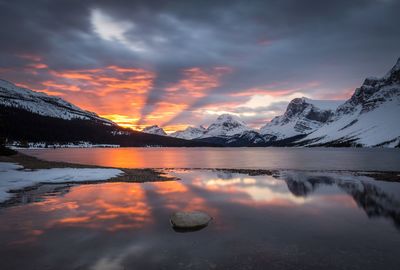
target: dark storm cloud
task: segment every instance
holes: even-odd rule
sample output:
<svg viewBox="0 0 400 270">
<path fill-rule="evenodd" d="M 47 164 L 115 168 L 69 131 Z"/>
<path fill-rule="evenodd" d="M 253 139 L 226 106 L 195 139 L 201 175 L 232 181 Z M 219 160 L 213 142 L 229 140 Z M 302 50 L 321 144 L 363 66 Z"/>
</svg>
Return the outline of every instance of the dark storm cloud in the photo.
<svg viewBox="0 0 400 270">
<path fill-rule="evenodd" d="M 232 72 L 220 78 L 221 83 L 206 96 L 191 104 L 187 111 L 218 102 L 225 94 L 231 101 L 240 100 L 246 101 L 248 97 L 235 98 L 230 95 L 256 87 L 264 87 L 271 84 L 302 85 L 312 81 L 320 82 L 322 91 L 318 92 L 311 89 L 309 93 L 317 97 L 340 95 L 344 89 L 357 86 L 367 75 L 382 75 L 400 55 L 400 22 L 400 1 L 381 0 L 327 1 L 312 0 L 254 1 L 217 0 L 181 1 L 130 1 L 126 0 L 106 1 L 93 1 L 49 0 L 17 1 L 0 1 L 0 68 L 17 69 L 24 67 L 30 60 L 20 55 L 38 55 L 53 70 L 98 68 L 109 65 L 134 66 L 152 70 L 157 74 L 156 80 L 146 99 L 146 105 L 142 110 L 143 115 L 150 113 L 165 96 L 165 88 L 181 79 L 183 69 L 194 67 L 206 68 L 224 66 L 232 68 Z M 123 40 L 113 37 L 106 39 L 97 33 L 92 21 L 95 10 L 110 18 L 118 25 L 129 25 L 123 33 Z M 32 83 L 36 80 L 45 80 L 47 75 L 29 75 L 15 72 L 8 79 L 18 80 L 22 75 Z M 181 116 L 177 115 L 174 120 L 186 118 L 188 114 L 183 111 Z M 281 90 L 277 87 L 268 89 L 272 92 Z"/>
</svg>

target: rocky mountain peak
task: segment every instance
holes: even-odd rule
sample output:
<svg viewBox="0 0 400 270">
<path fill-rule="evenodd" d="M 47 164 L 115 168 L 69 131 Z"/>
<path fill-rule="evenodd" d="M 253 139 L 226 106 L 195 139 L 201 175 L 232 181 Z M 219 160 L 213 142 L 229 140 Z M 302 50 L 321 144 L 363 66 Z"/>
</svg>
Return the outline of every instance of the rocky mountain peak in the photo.
<svg viewBox="0 0 400 270">
<path fill-rule="evenodd" d="M 207 130 L 211 130 L 219 126 L 223 126 L 229 129 L 230 128 L 235 128 L 243 126 L 245 126 L 247 125 L 236 116 L 229 114 L 223 114 L 219 116 L 218 116 L 215 122 L 210 125 Z"/>
<path fill-rule="evenodd" d="M 295 98 L 289 103 L 286 111 L 281 119 L 284 122 L 288 122 L 295 118 L 304 117 L 310 120 L 321 122 L 326 122 L 330 116 L 331 116 L 338 106 L 342 101 L 330 101 L 314 100 L 304 97 L 300 98 Z"/>
<path fill-rule="evenodd" d="M 216 137 L 223 136 L 229 136 L 241 133 L 244 131 L 249 130 L 251 129 L 238 117 L 234 115 L 228 114 L 223 114 L 219 116 L 218 116 L 215 122 L 214 122 L 207 128 L 205 133 L 203 136 L 209 137 L 216 136 Z"/>
<path fill-rule="evenodd" d="M 146 127 L 141 131 L 145 133 L 159 135 L 166 136 L 167 134 L 164 130 L 157 125 L 154 125 Z"/>
<path fill-rule="evenodd" d="M 344 114 L 353 112 L 361 106 L 362 112 L 368 111 L 376 107 L 378 103 L 382 102 L 387 98 L 396 94 L 399 95 L 400 73 L 400 57 L 392 68 L 385 76 L 381 78 L 373 77 L 367 77 L 364 81 L 361 87 L 357 88 L 352 96 L 348 101 L 338 108 L 338 114 Z"/>
<path fill-rule="evenodd" d="M 343 101 L 327 100 L 313 100 L 305 97 L 293 99 L 288 105 L 284 114 L 275 118 L 260 129 L 261 134 L 279 139 L 281 139 L 293 136 L 310 133 L 315 130 L 328 121 L 336 109 Z"/>
<path fill-rule="evenodd" d="M 399 147 L 400 133 L 398 122 L 398 118 L 400 107 L 400 58 L 390 71 L 383 78 L 368 77 L 360 87 L 356 89 L 352 97 L 339 107 L 329 121 L 329 124 L 322 127 L 302 140 L 311 142 L 311 145 L 321 145 L 328 144 L 332 145 L 371 146 L 376 146 Z"/>
<path fill-rule="evenodd" d="M 206 131 L 206 130 L 203 126 L 195 127 L 190 126 L 183 130 L 177 131 L 169 135 L 172 137 L 180 138 L 189 140 L 201 137 Z"/>
<path fill-rule="evenodd" d="M 395 83 L 400 83 L 400 56 L 396 63 L 392 68 L 392 69 L 382 78 L 388 82 Z"/>
<path fill-rule="evenodd" d="M 291 101 L 290 102 L 287 107 L 286 111 L 284 115 L 288 118 L 291 118 L 301 113 L 307 108 L 310 106 L 310 105 L 305 97 L 301 97 L 303 98 L 296 98 Z"/>
</svg>

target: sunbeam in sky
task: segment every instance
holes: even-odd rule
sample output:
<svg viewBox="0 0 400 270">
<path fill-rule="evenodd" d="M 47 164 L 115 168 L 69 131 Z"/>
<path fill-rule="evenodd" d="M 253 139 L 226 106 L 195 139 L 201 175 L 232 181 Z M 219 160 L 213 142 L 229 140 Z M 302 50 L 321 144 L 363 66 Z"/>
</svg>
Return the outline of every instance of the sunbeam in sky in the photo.
<svg viewBox="0 0 400 270">
<path fill-rule="evenodd" d="M 2 78 L 28 88 L 61 97 L 85 109 L 110 119 L 123 126 L 138 129 L 154 124 L 161 125 L 169 132 L 189 126 L 206 125 L 218 114 L 229 113 L 242 117 L 251 127 L 258 127 L 284 111 L 288 102 L 295 97 L 306 97 L 316 99 L 347 99 L 367 75 L 382 75 L 399 53 L 399 1 L 337 1 L 325 2 L 309 0 L 301 4 L 297 1 L 254 1 L 250 4 L 245 1 L 176 1 L 168 4 L 163 1 L 87 1 L 83 2 L 65 1 L 33 1 L 1 2 L 0 21 L 4 27 L 0 29 L 2 40 L 0 44 L 0 74 Z"/>
</svg>

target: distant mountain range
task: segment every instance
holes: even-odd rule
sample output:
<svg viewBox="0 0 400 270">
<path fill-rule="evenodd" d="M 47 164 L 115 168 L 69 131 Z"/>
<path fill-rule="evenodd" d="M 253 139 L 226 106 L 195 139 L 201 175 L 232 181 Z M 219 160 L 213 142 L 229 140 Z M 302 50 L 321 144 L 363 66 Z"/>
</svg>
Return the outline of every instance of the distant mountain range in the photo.
<svg viewBox="0 0 400 270">
<path fill-rule="evenodd" d="M 118 144 L 122 146 L 282 146 L 328 146 L 351 147 L 400 147 L 400 58 L 394 67 L 382 78 L 367 78 L 359 89 L 358 87 L 348 101 L 313 100 L 306 98 L 296 98 L 289 103 L 284 114 L 274 118 L 258 130 L 251 128 L 236 116 L 228 114 L 221 115 L 207 127 L 189 127 L 184 130 L 168 134 L 161 128 L 156 125 L 147 127 L 140 132 L 120 127 L 116 123 L 100 117 L 96 114 L 82 109 L 62 99 L 19 87 L 7 81 L 0 80 L 0 136 L 11 141 L 50 142 L 65 142 L 86 141 L 98 144 Z"/>
<path fill-rule="evenodd" d="M 382 78 L 368 77 L 364 82 L 361 87 L 357 88 L 351 98 L 345 101 L 331 100 L 314 100 L 303 97 L 294 99 L 289 103 L 284 114 L 276 117 L 258 130 L 251 129 L 243 122 L 235 116 L 225 114 L 220 116 L 208 128 L 200 127 L 189 127 L 185 130 L 174 132 L 168 136 L 229 146 L 326 146 L 349 147 L 400 147 L 400 58 L 394 67 Z M 163 129 L 156 126 L 159 133 Z"/>
<path fill-rule="evenodd" d="M 33 91 L 28 89 L 19 87 L 7 81 L 0 80 L 0 138 L 9 141 L 41 143 L 41 142 L 63 144 L 72 143 L 89 142 L 95 144 L 116 144 L 122 146 L 172 146 L 176 147 L 183 146 L 187 147 L 194 146 L 214 146 L 206 143 L 144 133 L 120 127 L 115 123 L 107 119 L 103 118 L 92 112 L 86 111 L 60 98 Z"/>
</svg>

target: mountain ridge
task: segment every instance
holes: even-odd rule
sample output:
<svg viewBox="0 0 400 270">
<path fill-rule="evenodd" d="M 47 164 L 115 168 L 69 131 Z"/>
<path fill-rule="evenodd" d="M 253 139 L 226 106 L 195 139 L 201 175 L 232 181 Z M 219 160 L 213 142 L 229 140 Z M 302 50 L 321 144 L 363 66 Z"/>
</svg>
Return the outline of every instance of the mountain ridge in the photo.
<svg viewBox="0 0 400 270">
<path fill-rule="evenodd" d="M 288 105 L 284 114 L 275 117 L 261 128 L 259 132 L 250 129 L 224 138 L 220 136 L 204 138 L 200 137 L 194 139 L 210 142 L 214 141 L 229 146 L 305 146 L 309 147 L 318 146 L 361 147 L 400 147 L 400 126 L 397 118 L 400 114 L 400 57 L 390 71 L 380 78 L 374 77 L 367 77 L 359 88 L 356 88 L 352 96 L 347 101 L 333 100 L 313 100 L 305 97 L 293 99 Z"/>
<path fill-rule="evenodd" d="M 46 94 L 17 86 L 10 82 L 1 79 L 0 84 L 0 139 L 10 142 L 54 143 L 67 144 L 73 142 L 89 142 L 93 144 L 116 144 L 122 146 L 168 146 L 181 147 L 204 146 L 213 146 L 215 145 L 205 143 L 144 133 L 121 127 L 110 120 L 103 118 L 92 112 L 86 111 L 58 97 L 50 96 Z"/>
<path fill-rule="evenodd" d="M 22 114 L 33 119 L 45 127 L 44 118 L 50 122 L 54 122 L 53 118 L 62 121 L 69 121 L 76 122 L 88 128 L 87 121 L 92 122 L 89 126 L 96 129 L 108 126 L 108 131 L 114 136 L 133 134 L 144 136 L 157 136 L 150 139 L 156 146 L 158 141 L 164 146 L 179 144 L 222 146 L 304 146 L 308 147 L 321 146 L 372 147 L 400 147 L 400 126 L 397 118 L 400 114 L 400 57 L 394 66 L 382 78 L 372 77 L 367 77 L 361 86 L 356 88 L 352 96 L 346 101 L 334 100 L 315 100 L 304 97 L 296 98 L 289 102 L 285 112 L 281 115 L 275 117 L 258 130 L 251 128 L 237 116 L 230 114 L 222 114 L 206 128 L 202 126 L 198 127 L 188 127 L 184 130 L 168 134 L 160 127 L 156 125 L 147 127 L 140 132 L 121 128 L 115 123 L 107 119 L 102 118 L 95 113 L 84 110 L 60 98 L 23 88 L 4 80 L 0 80 L 0 103 L 2 122 L 8 122 L 8 129 L 24 133 L 16 128 L 10 119 L 6 119 L 4 115 L 11 117 Z M 0 134 L 0 136 L 8 138 L 13 136 L 8 131 L 8 135 Z M 105 137 L 110 138 L 105 135 L 100 141 L 104 143 Z M 163 144 L 170 139 L 177 140 Z M 28 112 L 34 116 L 28 116 L 25 112 Z M 75 139 L 80 136 L 76 134 Z"/>
<path fill-rule="evenodd" d="M 309 133 L 314 131 L 323 125 L 332 116 L 334 111 L 343 101 L 328 101 L 314 100 L 303 97 L 293 99 L 288 105 L 284 115 L 274 117 L 271 121 L 262 127 L 261 126 L 260 132 L 262 135 L 267 136 L 276 140 L 280 140 L 295 136 Z"/>
<path fill-rule="evenodd" d="M 369 147 L 378 146 L 399 147 L 400 143 L 400 127 L 398 117 L 400 114 L 400 57 L 391 70 L 384 76 L 380 78 L 372 77 L 366 78 L 361 86 L 355 90 L 352 96 L 336 110 L 330 121 L 320 129 L 316 131 L 299 141 L 299 144 L 307 146 L 325 146 L 331 144 L 335 145 L 348 144 L 355 146 L 364 146 Z"/>
<path fill-rule="evenodd" d="M 47 95 L 46 93 L 34 91 L 26 88 L 16 86 L 16 85 L 8 81 L 0 79 L 0 105 L 17 108 L 21 108 L 43 116 L 47 116 L 65 119 L 67 120 L 76 119 L 96 120 L 105 123 L 103 124 L 116 125 L 112 121 L 98 116 L 96 113 L 81 109 L 77 106 L 58 97 Z"/>
</svg>

